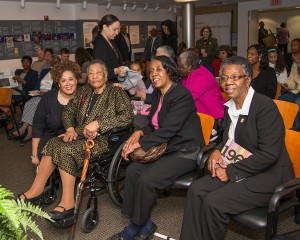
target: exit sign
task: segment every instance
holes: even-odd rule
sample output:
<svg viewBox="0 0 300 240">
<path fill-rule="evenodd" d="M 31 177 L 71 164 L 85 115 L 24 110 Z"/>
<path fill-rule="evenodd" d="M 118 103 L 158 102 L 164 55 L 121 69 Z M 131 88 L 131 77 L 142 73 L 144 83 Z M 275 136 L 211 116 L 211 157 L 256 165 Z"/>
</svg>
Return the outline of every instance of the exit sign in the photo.
<svg viewBox="0 0 300 240">
<path fill-rule="evenodd" d="M 281 1 L 283 0 L 271 0 L 271 5 L 273 6 L 280 5 L 283 3 Z"/>
</svg>

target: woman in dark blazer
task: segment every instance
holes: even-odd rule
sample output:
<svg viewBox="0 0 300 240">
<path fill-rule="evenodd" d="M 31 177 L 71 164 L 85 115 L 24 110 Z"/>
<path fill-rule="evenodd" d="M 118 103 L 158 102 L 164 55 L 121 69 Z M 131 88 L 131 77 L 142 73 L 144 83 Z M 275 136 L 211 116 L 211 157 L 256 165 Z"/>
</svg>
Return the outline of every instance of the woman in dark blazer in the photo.
<svg viewBox="0 0 300 240">
<path fill-rule="evenodd" d="M 99 30 L 98 34 L 93 42 L 94 49 L 93 47 L 93 59 L 98 59 L 103 61 L 107 65 L 108 71 L 108 82 L 118 82 L 117 78 L 119 74 L 121 77 L 125 75 L 126 71 L 125 71 L 123 66 L 121 66 L 122 62 L 123 62 L 120 51 L 114 42 L 114 38 L 118 35 L 118 32 L 120 28 L 120 22 L 118 18 L 114 15 L 108 14 L 103 17 L 99 23 Z"/>
<path fill-rule="evenodd" d="M 21 60 L 22 65 L 23 69 L 16 69 L 15 71 L 15 75 L 13 78 L 13 80 L 17 81 L 20 87 L 21 88 L 17 88 L 18 95 L 13 95 L 13 99 L 18 102 L 26 101 L 31 97 L 28 95 L 28 91 L 34 90 L 35 85 L 38 79 L 38 73 L 35 71 L 31 69 L 32 59 L 30 56 L 23 56 Z"/>
<path fill-rule="evenodd" d="M 180 84 L 176 83 L 180 78 L 176 65 L 171 59 L 165 56 L 158 57 L 154 57 L 150 64 L 150 78 L 153 84 L 156 89 L 153 94 L 153 100 L 150 115 L 151 120 L 148 126 L 133 133 L 124 146 L 122 154 L 125 160 L 128 160 L 128 155 L 140 146 L 146 151 L 152 147 L 157 146 L 163 143 L 167 143 L 168 147 L 164 155 L 156 161 L 146 164 L 133 162 L 127 169 L 125 184 L 125 190 L 122 208 L 122 213 L 130 216 L 131 222 L 128 227 L 119 233 L 115 234 L 111 239 L 122 239 L 124 240 L 133 239 L 138 236 L 138 239 L 147 239 L 154 233 L 156 226 L 152 221 L 150 217 L 151 209 L 156 200 L 156 189 L 163 189 L 173 184 L 176 178 L 196 168 L 196 157 L 198 150 L 204 146 L 204 142 L 199 118 L 197 114 L 193 99 L 189 91 Z"/>
<path fill-rule="evenodd" d="M 50 91 L 46 93 L 41 97 L 35 112 L 33 119 L 32 144 L 32 154 L 31 158 L 34 165 L 38 165 L 42 156 L 41 152 L 48 141 L 50 139 L 64 133 L 65 131 L 62 120 L 62 113 L 65 106 L 73 97 L 77 87 L 77 84 L 72 84 L 72 88 L 69 87 L 70 84 L 66 85 L 62 79 L 54 79 L 53 83 L 55 87 Z M 80 77 L 80 66 L 72 62 L 68 62 L 64 64 L 63 63 L 60 71 L 68 71 L 72 73 L 76 78 L 76 79 Z M 57 66 L 52 70 L 57 72 L 58 64 L 62 64 L 57 62 Z"/>
<path fill-rule="evenodd" d="M 175 25 L 174 24 L 171 20 L 166 20 L 161 23 L 162 35 L 162 45 L 166 45 L 171 47 L 174 51 L 176 57 L 177 56 L 178 44 L 178 37 Z"/>
<path fill-rule="evenodd" d="M 254 44 L 247 49 L 247 58 L 250 63 L 252 66 L 253 75 L 251 85 L 255 91 L 271 98 L 274 99 L 275 95 L 276 95 L 277 85 L 277 79 L 275 70 L 273 68 L 269 67 L 268 61 L 267 54 L 264 50 L 264 46 L 263 46 L 259 44 Z"/>
<path fill-rule="evenodd" d="M 225 115 L 222 130 L 223 140 L 213 152 L 208 161 L 208 169 L 212 173 L 192 183 L 189 187 L 181 234 L 181 239 L 198 240 L 217 240 L 225 238 L 227 225 L 231 216 L 253 208 L 267 206 L 276 186 L 294 177 L 293 168 L 284 142 L 285 130 L 282 118 L 275 103 L 269 98 L 256 92 L 250 87 L 252 72 L 252 68 L 245 58 L 239 57 L 232 57 L 222 64 L 220 72 L 221 84 L 224 91 L 231 99 L 225 105 Z M 253 154 L 239 161 L 226 165 L 222 159 L 221 152 L 229 138 Z"/>
</svg>

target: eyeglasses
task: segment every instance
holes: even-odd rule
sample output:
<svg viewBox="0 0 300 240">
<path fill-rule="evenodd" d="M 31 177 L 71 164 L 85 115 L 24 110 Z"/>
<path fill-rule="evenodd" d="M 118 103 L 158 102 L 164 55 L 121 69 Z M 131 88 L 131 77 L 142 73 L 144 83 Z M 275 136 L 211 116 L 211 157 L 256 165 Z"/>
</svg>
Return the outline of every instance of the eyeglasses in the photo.
<svg viewBox="0 0 300 240">
<path fill-rule="evenodd" d="M 224 75 L 220 76 L 220 80 L 221 82 L 225 82 L 229 79 L 233 80 L 235 82 L 241 79 L 242 78 L 244 78 L 248 75 L 244 74 L 242 75 L 236 75 L 228 76 Z"/>
</svg>

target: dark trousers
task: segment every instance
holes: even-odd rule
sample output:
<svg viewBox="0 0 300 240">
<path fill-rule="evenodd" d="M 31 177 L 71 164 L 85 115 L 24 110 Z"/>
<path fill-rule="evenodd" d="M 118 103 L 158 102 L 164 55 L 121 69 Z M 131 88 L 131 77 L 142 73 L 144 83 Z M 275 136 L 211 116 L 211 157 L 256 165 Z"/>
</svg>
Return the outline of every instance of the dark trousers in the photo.
<svg viewBox="0 0 300 240">
<path fill-rule="evenodd" d="M 288 43 L 286 44 L 278 44 L 277 48 L 278 46 L 278 50 L 279 49 L 284 53 L 282 54 L 286 54 L 288 51 Z"/>
<path fill-rule="evenodd" d="M 272 194 L 266 193 L 257 193 L 249 191 L 244 185 L 242 181 L 235 183 L 223 183 L 217 178 L 213 178 L 209 175 L 203 178 L 193 182 L 189 188 L 188 192 L 180 240 L 217 240 L 224 239 L 226 233 L 227 225 L 230 219 L 229 215 L 233 215 L 247 210 L 263 206 L 267 206 Z"/>
<path fill-rule="evenodd" d="M 124 197 L 122 207 L 122 213 L 130 216 L 132 223 L 139 225 L 144 225 L 149 217 L 152 207 L 156 201 L 157 196 L 156 189 L 164 189 L 173 184 L 178 177 L 186 173 L 194 170 L 196 166 L 196 161 L 179 157 L 174 154 L 167 154 L 156 161 L 148 164 L 138 163 L 132 163 L 127 169 L 125 182 Z"/>
</svg>

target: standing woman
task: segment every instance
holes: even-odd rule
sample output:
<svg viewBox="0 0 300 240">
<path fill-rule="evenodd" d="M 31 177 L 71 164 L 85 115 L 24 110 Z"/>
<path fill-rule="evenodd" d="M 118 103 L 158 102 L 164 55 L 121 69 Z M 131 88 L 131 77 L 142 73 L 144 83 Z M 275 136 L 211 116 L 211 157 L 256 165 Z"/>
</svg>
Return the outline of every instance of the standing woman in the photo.
<svg viewBox="0 0 300 240">
<path fill-rule="evenodd" d="M 173 184 L 178 177 L 195 169 L 197 153 L 204 145 L 200 121 L 197 115 L 193 98 L 187 89 L 176 82 L 180 80 L 180 75 L 174 62 L 169 58 L 165 56 L 159 56 L 153 58 L 150 64 L 150 78 L 156 90 L 154 91 L 149 124 L 142 129 L 134 132 L 123 147 L 122 156 L 125 160 L 128 160 L 129 154 L 139 147 L 146 151 L 153 147 L 167 142 L 167 151 L 157 160 L 147 164 L 133 162 L 127 169 L 125 183 L 124 197 L 122 207 L 122 213 L 129 215 L 131 222 L 124 230 L 114 235 L 110 239 L 115 240 L 150 239 L 156 230 L 156 226 L 152 221 L 150 217 L 150 212 L 157 198 L 156 189 L 164 189 Z"/>
<path fill-rule="evenodd" d="M 171 20 L 166 20 L 161 23 L 162 35 L 162 45 L 166 45 L 170 46 L 173 50 L 175 54 L 175 56 L 177 56 L 178 42 L 178 37 L 175 25 L 174 24 Z"/>
<path fill-rule="evenodd" d="M 120 22 L 118 18 L 114 15 L 108 14 L 103 17 L 99 23 L 99 30 L 98 34 L 93 42 L 94 49 L 93 47 L 93 59 L 97 59 L 101 60 L 106 64 L 108 71 L 108 82 L 118 82 L 117 75 L 122 77 L 127 73 L 122 65 L 121 67 L 122 62 L 123 62 L 120 51 L 114 42 L 114 38 L 117 36 L 120 29 Z"/>
<path fill-rule="evenodd" d="M 266 57 L 262 58 L 263 53 L 263 51 L 265 55 L 264 48 L 262 45 L 258 44 L 254 44 L 247 49 L 247 58 L 249 62 L 252 66 L 253 75 L 251 85 L 255 91 L 262 94 L 274 99 L 275 95 L 276 95 L 277 85 L 277 79 L 275 71 L 273 68 L 269 67 L 267 58 Z"/>
<path fill-rule="evenodd" d="M 204 65 L 211 65 L 212 61 L 217 57 L 218 51 L 218 44 L 217 39 L 212 37 L 212 31 L 210 27 L 208 26 L 204 26 L 200 31 L 200 36 L 203 37 L 196 41 L 196 48 L 197 48 L 199 52 L 199 56 L 201 56 L 202 61 Z"/>
</svg>

